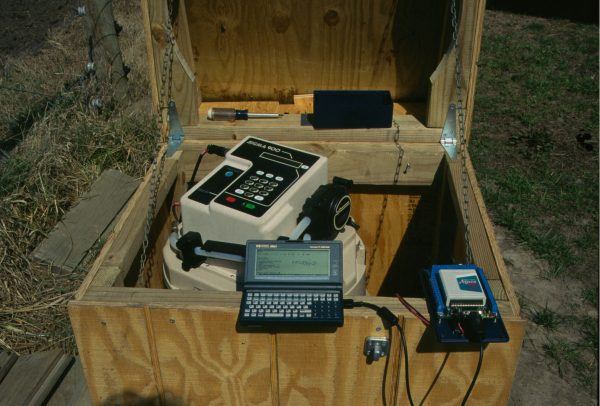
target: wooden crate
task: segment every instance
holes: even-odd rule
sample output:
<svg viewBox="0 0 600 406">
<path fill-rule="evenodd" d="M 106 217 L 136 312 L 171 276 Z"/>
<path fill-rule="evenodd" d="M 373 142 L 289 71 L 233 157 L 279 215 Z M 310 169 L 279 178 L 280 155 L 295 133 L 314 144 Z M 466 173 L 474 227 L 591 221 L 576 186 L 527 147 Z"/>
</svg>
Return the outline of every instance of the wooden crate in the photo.
<svg viewBox="0 0 600 406">
<path fill-rule="evenodd" d="M 367 300 L 391 308 L 399 317 L 406 332 L 412 394 L 417 404 L 458 404 L 472 380 L 479 352 L 469 346 L 462 351 L 437 344 L 428 330 L 392 297 L 399 292 L 425 314 L 425 301 L 418 293 L 417 271 L 434 263 L 464 262 L 464 247 L 462 211 L 463 197 L 460 162 L 447 160 L 439 141 L 448 105 L 454 100 L 454 49 L 450 46 L 449 1 L 420 0 L 274 1 L 228 0 L 179 1 L 174 22 L 177 44 L 174 61 L 173 93 L 187 137 L 180 151 L 166 161 L 152 232 L 149 267 L 152 289 L 135 287 L 150 185 L 147 174 L 68 309 L 90 392 L 95 403 L 302 405 L 379 405 L 386 396 L 387 404 L 407 404 L 399 336 L 394 330 L 388 368 L 384 378 L 385 361 L 367 363 L 361 349 L 366 336 L 387 336 L 380 319 L 370 310 L 354 309 L 346 312 L 345 325 L 334 333 L 238 333 L 235 328 L 240 292 L 173 291 L 162 288 L 161 249 L 170 231 L 169 207 L 181 197 L 198 153 L 211 143 L 232 147 L 248 133 L 329 157 L 329 175 L 354 179 L 352 214 L 361 226 L 359 233 L 366 246 L 370 274 Z M 488 344 L 480 376 L 470 398 L 473 404 L 502 404 L 507 402 L 524 333 L 519 306 L 501 257 L 472 166 L 467 162 L 468 198 L 474 260 L 487 274 L 511 338 L 509 344 Z M 313 89 L 389 89 L 394 97 L 394 127 L 387 129 L 353 130 L 317 130 L 300 125 L 300 113 L 310 111 Z M 461 60 L 468 135 L 473 110 L 476 70 L 486 1 L 464 0 L 460 12 Z M 162 0 L 142 0 L 154 102 L 158 105 L 167 5 Z M 279 120 L 226 123 L 206 121 L 208 106 L 223 106 L 289 113 Z M 393 180 L 399 152 L 393 140 L 396 134 L 404 155 L 397 185 Z M 219 163 L 219 159 L 208 156 L 202 163 L 200 177 Z M 388 199 L 379 239 L 375 239 L 384 200 Z"/>
</svg>

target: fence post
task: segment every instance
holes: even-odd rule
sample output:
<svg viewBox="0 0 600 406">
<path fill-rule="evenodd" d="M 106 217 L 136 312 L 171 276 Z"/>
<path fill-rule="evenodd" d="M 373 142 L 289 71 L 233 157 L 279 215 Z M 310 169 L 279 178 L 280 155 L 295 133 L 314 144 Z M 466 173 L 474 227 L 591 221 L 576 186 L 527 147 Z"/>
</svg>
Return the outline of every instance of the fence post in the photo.
<svg viewBox="0 0 600 406">
<path fill-rule="evenodd" d="M 90 39 L 90 55 L 94 63 L 95 74 L 99 81 L 110 83 L 114 90 L 115 95 L 119 100 L 127 95 L 127 80 L 125 67 L 123 61 L 118 39 L 117 26 L 113 15 L 112 0 L 85 0 L 88 35 Z"/>
</svg>

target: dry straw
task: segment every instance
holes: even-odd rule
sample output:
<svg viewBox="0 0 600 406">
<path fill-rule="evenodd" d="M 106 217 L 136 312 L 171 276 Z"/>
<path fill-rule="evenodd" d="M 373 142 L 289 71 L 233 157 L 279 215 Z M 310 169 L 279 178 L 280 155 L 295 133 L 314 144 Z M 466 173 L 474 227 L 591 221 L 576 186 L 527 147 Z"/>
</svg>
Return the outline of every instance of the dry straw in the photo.
<svg viewBox="0 0 600 406">
<path fill-rule="evenodd" d="M 60 27 L 49 33 L 47 43 L 34 53 L 22 53 L 18 56 L 0 57 L 0 148 L 0 226 L 0 347 L 21 354 L 59 346 L 69 351 L 75 351 L 66 305 L 81 282 L 94 255 L 90 255 L 88 262 L 68 275 L 54 274 L 49 267 L 33 263 L 29 257 L 32 251 L 105 169 L 114 168 L 135 177 L 141 177 L 147 169 L 152 155 L 156 123 L 150 113 L 147 76 L 141 19 L 138 1 L 115 2 L 115 18 L 125 27 L 120 38 L 124 61 L 132 68 L 129 76 L 131 103 L 126 105 L 107 102 L 101 111 L 91 111 L 88 105 L 91 96 L 101 95 L 104 100 L 110 100 L 110 90 L 91 80 L 80 80 L 87 58 L 87 44 L 84 37 L 84 20 L 68 14 Z"/>
</svg>

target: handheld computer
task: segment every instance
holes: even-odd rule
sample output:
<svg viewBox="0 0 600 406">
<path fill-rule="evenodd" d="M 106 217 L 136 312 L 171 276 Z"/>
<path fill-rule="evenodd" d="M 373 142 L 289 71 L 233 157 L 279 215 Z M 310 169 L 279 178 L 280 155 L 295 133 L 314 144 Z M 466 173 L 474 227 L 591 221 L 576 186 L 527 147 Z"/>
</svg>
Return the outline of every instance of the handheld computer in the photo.
<svg viewBox="0 0 600 406">
<path fill-rule="evenodd" d="M 239 324 L 249 326 L 284 325 L 325 326 L 343 326 L 343 320 L 343 274 L 342 245 L 341 241 L 312 241 L 252 240 L 247 242 L 246 251 L 245 275 L 239 315 Z"/>
</svg>

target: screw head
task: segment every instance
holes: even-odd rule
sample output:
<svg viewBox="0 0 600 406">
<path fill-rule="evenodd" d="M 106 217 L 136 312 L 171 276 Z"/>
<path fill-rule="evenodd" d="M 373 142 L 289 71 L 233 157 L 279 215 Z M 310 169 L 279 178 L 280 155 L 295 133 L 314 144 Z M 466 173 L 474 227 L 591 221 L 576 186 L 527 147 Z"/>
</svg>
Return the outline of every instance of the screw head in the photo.
<svg viewBox="0 0 600 406">
<path fill-rule="evenodd" d="M 95 66 L 94 62 L 90 61 L 91 62 L 87 62 L 85 66 L 85 72 L 87 73 L 91 73 L 95 72 Z"/>
</svg>

